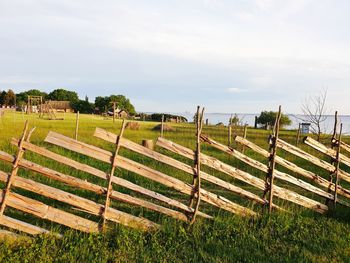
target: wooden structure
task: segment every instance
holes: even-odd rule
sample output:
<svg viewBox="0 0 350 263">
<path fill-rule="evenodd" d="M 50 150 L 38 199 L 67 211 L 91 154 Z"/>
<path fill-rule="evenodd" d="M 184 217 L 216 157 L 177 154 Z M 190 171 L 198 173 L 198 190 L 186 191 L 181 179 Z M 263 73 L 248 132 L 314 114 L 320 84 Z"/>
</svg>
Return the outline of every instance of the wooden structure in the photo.
<svg viewBox="0 0 350 263">
<path fill-rule="evenodd" d="M 34 113 L 41 113 L 42 109 L 43 100 L 42 96 L 33 96 L 29 95 L 27 98 L 27 103 L 26 112 L 27 114 Z"/>
<path fill-rule="evenodd" d="M 71 105 L 71 102 L 69 101 L 59 101 L 49 100 L 50 106 L 54 112 L 63 112 L 67 113 L 70 112 L 70 113 L 74 112 L 74 110 Z"/>
<path fill-rule="evenodd" d="M 59 118 L 57 117 L 55 112 L 56 112 L 52 105 L 52 102 L 50 101 L 46 101 L 45 103 L 41 105 L 41 109 L 40 116 L 41 118 L 45 118 L 46 115 L 49 120 L 63 120 L 63 118 Z"/>
</svg>

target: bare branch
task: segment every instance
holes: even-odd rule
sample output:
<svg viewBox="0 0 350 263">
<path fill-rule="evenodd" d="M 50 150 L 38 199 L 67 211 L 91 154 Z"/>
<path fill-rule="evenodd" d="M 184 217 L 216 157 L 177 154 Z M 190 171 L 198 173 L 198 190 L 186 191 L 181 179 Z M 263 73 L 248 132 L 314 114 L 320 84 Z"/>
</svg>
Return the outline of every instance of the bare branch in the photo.
<svg viewBox="0 0 350 263">
<path fill-rule="evenodd" d="M 296 117 L 299 119 L 305 122 L 307 122 L 311 123 L 311 131 L 316 134 L 318 135 L 317 139 L 320 140 L 320 136 L 322 131 L 321 129 L 321 125 L 327 118 L 326 114 L 326 110 L 327 90 L 323 90 L 317 95 L 313 97 L 306 97 L 303 102 L 301 106 L 301 110 L 303 114 L 302 118 Z"/>
</svg>

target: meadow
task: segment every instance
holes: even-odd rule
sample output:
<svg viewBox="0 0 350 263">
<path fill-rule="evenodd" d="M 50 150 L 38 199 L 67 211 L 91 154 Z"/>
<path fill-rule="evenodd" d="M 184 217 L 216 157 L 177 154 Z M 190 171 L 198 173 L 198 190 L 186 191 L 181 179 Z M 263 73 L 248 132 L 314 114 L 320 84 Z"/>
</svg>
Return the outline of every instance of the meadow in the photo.
<svg viewBox="0 0 350 263">
<path fill-rule="evenodd" d="M 326 215 L 321 215 L 288 202 L 275 198 L 276 203 L 290 212 L 275 211 L 271 216 L 264 212 L 260 218 L 243 218 L 202 203 L 200 207 L 202 211 L 214 216 L 214 220 L 198 218 L 192 226 L 157 213 L 113 200 L 111 206 L 134 215 L 144 217 L 162 225 L 161 229 L 151 232 L 143 232 L 111 223 L 106 234 L 88 234 L 75 231 L 54 223 L 7 208 L 5 214 L 62 234 L 62 238 L 47 235 L 2 239 L 0 245 L 0 262 L 7 262 L 196 262 L 346 262 L 350 261 L 350 209 L 338 205 Z M 109 171 L 109 165 L 44 142 L 45 137 L 49 131 L 54 131 L 74 138 L 75 124 L 75 114 L 64 114 L 64 120 L 42 120 L 36 114 L 28 115 L 20 113 L 7 112 L 0 120 L 0 150 L 15 154 L 17 149 L 9 143 L 12 137 L 20 138 L 25 121 L 29 119 L 29 125 L 36 128 L 31 138 L 31 142 L 102 170 Z M 114 122 L 97 115 L 80 115 L 78 140 L 112 151 L 115 145 L 93 137 L 95 128 L 99 127 L 118 134 L 121 126 L 121 119 Z M 74 188 L 34 173 L 21 169 L 19 175 L 78 195 L 102 204 L 105 197 L 87 191 Z M 117 169 L 116 175 L 183 202 L 188 203 L 188 197 L 166 187 L 129 172 Z M 105 181 L 73 169 L 32 153 L 26 153 L 25 158 L 61 172 L 101 185 L 106 186 Z M 163 133 L 165 138 L 195 150 L 195 128 L 193 124 L 169 124 L 176 130 Z M 192 178 L 187 174 L 135 153 L 122 149 L 121 155 L 156 169 L 191 184 Z M 144 139 L 156 139 L 161 132 L 152 129 L 160 123 L 150 122 L 140 122 L 140 130 L 126 130 L 123 136 L 139 144 Z M 231 165 L 263 179 L 265 175 L 236 159 L 203 144 L 202 151 Z M 101 219 L 96 216 L 88 215 L 69 206 L 27 191 L 12 188 L 16 192 L 78 215 L 82 215 L 97 222 Z M 261 205 L 248 201 L 204 181 L 202 187 L 258 212 L 262 211 Z M 247 139 L 268 150 L 268 131 L 248 128 Z M 303 160 L 279 151 L 279 155 L 295 163 L 328 179 L 330 174 Z M 203 166 L 203 170 L 209 173 L 261 196 L 262 192 L 233 178 Z M 205 126 L 203 132 L 218 141 L 227 144 L 227 128 L 216 126 Z M 277 180 L 276 184 L 287 188 L 324 203 L 325 200 L 291 185 Z M 296 131 L 282 130 L 280 135 L 283 140 L 295 145 Z M 267 159 L 247 149 L 246 155 L 267 164 Z M 157 151 L 173 157 L 186 163 L 193 164 L 188 160 L 156 147 Z M 301 143 L 301 148 L 325 160 L 330 160 Z M 114 184 L 114 189 L 141 198 L 146 198 Z M 10 171 L 11 165 L 0 162 L 0 170 Z M 330 137 L 325 135 L 322 141 L 329 145 Z M 350 185 L 341 181 L 342 186 L 350 189 Z M 240 145 L 233 143 L 232 147 L 241 149 Z M 349 167 L 341 167 L 349 173 Z M 282 172 L 287 170 L 277 166 Z M 291 175 L 298 176 L 288 171 Z"/>
</svg>

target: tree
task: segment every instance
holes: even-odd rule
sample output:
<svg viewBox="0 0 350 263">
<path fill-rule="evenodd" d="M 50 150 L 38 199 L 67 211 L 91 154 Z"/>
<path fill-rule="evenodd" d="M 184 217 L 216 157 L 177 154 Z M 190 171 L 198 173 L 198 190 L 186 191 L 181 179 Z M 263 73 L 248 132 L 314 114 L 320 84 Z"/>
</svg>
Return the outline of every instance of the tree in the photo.
<svg viewBox="0 0 350 263">
<path fill-rule="evenodd" d="M 14 92 L 12 91 L 14 90 L 9 89 L 4 97 L 4 102 L 2 103 L 6 106 L 11 106 L 9 107 L 15 106 L 16 102 L 16 96 Z"/>
<path fill-rule="evenodd" d="M 313 97 L 310 96 L 305 98 L 304 102 L 302 103 L 301 110 L 303 114 L 303 117 L 298 119 L 301 119 L 302 121 L 311 123 L 311 127 L 310 127 L 313 133 L 317 134 L 317 140 L 320 141 L 322 130 L 321 126 L 323 122 L 325 122 L 327 118 L 326 113 L 326 108 L 327 90 L 322 91 L 318 94 Z"/>
<path fill-rule="evenodd" d="M 0 104 L 1 106 L 5 105 L 4 100 L 5 102 L 6 91 L 2 91 L 0 94 Z"/>
<path fill-rule="evenodd" d="M 78 110 L 81 114 L 82 113 L 90 114 L 94 112 L 94 104 L 89 102 L 85 100 L 79 100 L 77 101 L 72 103 L 72 105 L 73 109 L 77 112 Z"/>
<path fill-rule="evenodd" d="M 100 112 L 104 112 L 105 110 L 106 108 L 107 110 L 110 105 L 109 104 L 109 97 L 105 96 L 106 97 L 98 96 L 95 98 L 95 107 L 97 107 L 98 108 Z"/>
<path fill-rule="evenodd" d="M 257 119 L 257 123 L 262 125 L 266 128 L 270 126 L 273 126 L 276 120 L 277 112 L 271 111 L 262 111 L 260 115 Z M 292 124 L 290 119 L 287 115 L 283 114 L 282 113 L 280 121 L 280 125 L 281 127 Z"/>
<path fill-rule="evenodd" d="M 125 110 L 131 115 L 137 114 L 136 113 L 134 106 L 131 103 L 129 99 L 128 99 L 123 95 L 111 95 L 109 98 L 109 102 L 116 102 L 117 107 L 122 110 Z"/>
<path fill-rule="evenodd" d="M 36 89 L 33 89 L 26 91 L 16 94 L 17 105 L 22 105 L 27 103 L 28 101 L 28 96 L 42 96 L 43 98 L 43 100 L 45 100 L 47 96 L 47 93 L 41 91 Z"/>
<path fill-rule="evenodd" d="M 112 102 L 116 102 L 116 106 L 121 110 L 125 110 L 131 115 L 137 114 L 136 113 L 134 106 L 131 103 L 129 99 L 128 99 L 123 95 L 110 95 L 112 96 L 107 96 L 103 97 L 99 96 L 95 98 L 95 106 L 99 108 L 100 112 L 104 111 L 106 107 L 108 109 L 112 107 Z"/>
<path fill-rule="evenodd" d="M 72 103 L 78 102 L 79 100 L 78 94 L 77 93 L 73 91 L 69 91 L 64 89 L 56 89 L 48 94 L 48 99 L 52 100 L 63 101 L 69 101 Z"/>
</svg>

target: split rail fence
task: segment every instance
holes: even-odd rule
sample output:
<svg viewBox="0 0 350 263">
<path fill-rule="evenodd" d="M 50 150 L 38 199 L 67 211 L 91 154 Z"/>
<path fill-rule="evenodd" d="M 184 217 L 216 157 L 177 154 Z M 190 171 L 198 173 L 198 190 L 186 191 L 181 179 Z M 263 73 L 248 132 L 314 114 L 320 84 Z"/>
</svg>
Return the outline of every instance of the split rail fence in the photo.
<svg viewBox="0 0 350 263">
<path fill-rule="evenodd" d="M 189 159 L 186 163 L 162 153 L 147 148 L 123 137 L 125 121 L 118 135 L 97 127 L 93 136 L 114 145 L 113 152 L 77 140 L 52 131 L 45 137 L 45 142 L 106 164 L 110 167 L 107 171 L 82 163 L 30 142 L 32 130 L 28 132 L 28 122 L 20 139 L 12 138 L 11 143 L 19 148 L 16 156 L 0 151 L 0 160 L 12 164 L 11 173 L 0 171 L 0 180 L 6 184 L 2 192 L 0 202 L 0 225 L 29 234 L 49 233 L 47 229 L 16 219 L 5 214 L 7 207 L 71 228 L 85 232 L 96 232 L 103 231 L 109 226 L 108 221 L 143 230 L 158 229 L 160 225 L 148 219 L 136 216 L 112 207 L 111 200 L 146 209 L 190 224 L 194 222 L 198 216 L 207 219 L 214 217 L 203 211 L 203 203 L 239 216 L 258 217 L 261 211 L 254 211 L 252 207 L 247 207 L 203 188 L 201 182 L 210 183 L 239 198 L 250 201 L 270 210 L 287 210 L 274 202 L 275 198 L 301 206 L 322 214 L 330 210 L 331 204 L 338 204 L 349 207 L 350 190 L 340 186 L 341 180 L 350 182 L 350 174 L 340 168 L 340 163 L 350 167 L 350 158 L 340 152 L 341 149 L 350 153 L 350 146 L 341 141 L 341 136 L 333 139 L 334 149 L 330 148 L 308 137 L 304 139 L 305 144 L 329 157 L 332 162 L 327 162 L 279 138 L 279 117 L 276 122 L 274 132 L 270 139 L 270 149 L 266 150 L 242 137 L 236 136 L 234 141 L 266 158 L 267 164 L 254 159 L 239 151 L 216 141 L 202 132 L 203 112 L 198 108 L 196 149 L 193 150 L 161 137 L 157 139 L 156 146 L 171 152 L 172 156 L 176 155 Z M 107 186 L 102 186 L 77 177 L 54 170 L 24 158 L 26 152 L 41 156 L 59 164 L 104 180 Z M 23 169 L 73 187 L 104 196 L 104 202 L 100 203 L 22 176 Z M 192 180 L 192 184 L 123 156 L 119 153 L 121 148 L 151 159 L 165 167 L 171 167 L 184 173 Z M 160 193 L 119 176 L 124 170 L 162 185 L 171 190 L 188 197 L 188 203 Z M 265 180 L 213 157 L 201 152 L 202 142 L 241 161 L 247 166 L 265 174 Z M 81 213 L 77 215 L 14 192 L 15 187 L 70 205 Z M 282 150 L 289 154 L 305 160 L 329 172 L 330 178 L 326 179 L 321 176 L 279 156 L 277 150 Z M 260 194 L 254 193 L 232 183 L 233 180 L 225 180 L 218 177 L 217 171 L 256 189 Z M 317 198 L 311 198 L 276 184 L 276 180 L 285 182 L 310 193 Z M 137 197 L 113 189 L 114 184 L 148 198 Z M 283 172 L 277 169 L 276 164 L 287 169 L 292 173 Z M 98 220 L 93 220 L 84 214 L 96 215 Z M 210 173 L 202 167 L 207 167 L 216 172 Z M 206 210 L 213 214 L 213 209 Z M 186 164 L 190 162 L 194 165 Z"/>
</svg>

